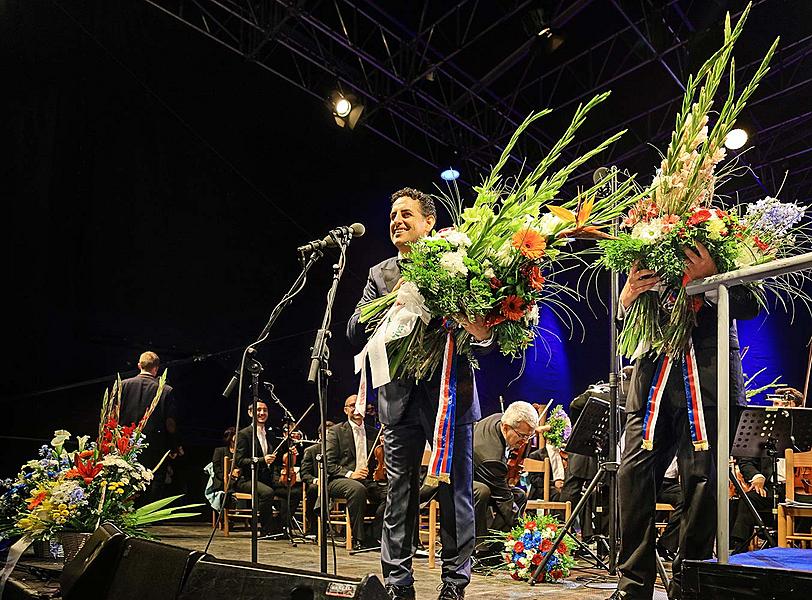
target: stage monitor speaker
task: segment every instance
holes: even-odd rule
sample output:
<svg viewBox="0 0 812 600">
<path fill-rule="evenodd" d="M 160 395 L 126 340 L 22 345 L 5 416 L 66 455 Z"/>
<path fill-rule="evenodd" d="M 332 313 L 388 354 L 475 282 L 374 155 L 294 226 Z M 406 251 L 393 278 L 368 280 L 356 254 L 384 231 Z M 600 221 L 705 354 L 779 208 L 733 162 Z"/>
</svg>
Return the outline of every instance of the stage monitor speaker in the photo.
<svg viewBox="0 0 812 600">
<path fill-rule="evenodd" d="M 181 548 L 154 541 L 129 537 L 112 525 L 106 523 L 92 535 L 74 560 L 65 566 L 61 580 L 63 600 L 176 600 L 191 569 L 204 553 Z"/>
<path fill-rule="evenodd" d="M 112 524 L 105 523 L 96 530 L 89 538 L 73 560 L 65 564 L 60 580 L 63 600 L 89 600 L 95 598 L 107 599 L 107 593 L 110 587 L 122 547 L 128 537 Z"/>
<path fill-rule="evenodd" d="M 388 600 L 388 596 L 380 580 L 374 575 L 368 575 L 360 579 L 337 576 L 284 567 L 277 567 L 246 562 L 221 560 L 205 557 L 195 564 L 178 600 L 221 600 L 232 598 L 243 600 L 320 600 L 341 599 L 372 600 Z"/>
</svg>

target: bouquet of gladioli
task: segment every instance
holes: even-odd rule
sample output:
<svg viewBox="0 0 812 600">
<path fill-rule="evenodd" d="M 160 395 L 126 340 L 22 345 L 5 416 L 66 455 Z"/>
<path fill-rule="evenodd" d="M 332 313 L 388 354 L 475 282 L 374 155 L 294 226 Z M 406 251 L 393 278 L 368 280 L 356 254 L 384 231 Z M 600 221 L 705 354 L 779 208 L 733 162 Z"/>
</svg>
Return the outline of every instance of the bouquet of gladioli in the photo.
<svg viewBox="0 0 812 600">
<path fill-rule="evenodd" d="M 546 565 L 544 576 L 539 580 L 546 582 L 558 582 L 568 577 L 575 562 L 571 552 L 576 542 L 567 534 L 555 549 L 552 545 L 560 526 L 557 519 L 550 515 L 537 516 L 527 515 L 520 520 L 518 525 L 507 533 L 498 532 L 497 540 L 503 543 L 502 555 L 504 562 L 503 568 L 516 580 L 529 580 L 536 568 L 542 561 L 547 553 L 552 551 L 553 555 Z"/>
<path fill-rule="evenodd" d="M 505 183 L 500 174 L 519 136 L 534 121 L 549 111 L 531 114 L 517 129 L 491 173 L 476 190 L 477 196 L 472 206 L 463 209 L 461 198 L 440 197 L 452 216 L 453 226 L 413 243 L 408 258 L 400 266 L 405 283 L 398 290 L 361 307 L 361 319 L 371 333 L 385 328 L 387 356 L 391 377 L 428 378 L 441 363 L 448 330 L 453 333 L 456 351 L 475 362 L 470 350 L 471 336 L 455 322 L 479 320 L 492 327 L 493 334 L 502 354 L 517 357 L 534 342 L 539 322 L 539 303 L 545 304 L 558 313 L 571 310 L 558 298 L 563 294 L 576 298 L 575 292 L 551 280 L 556 265 L 564 258 L 576 255 L 567 247 L 574 237 L 594 238 L 609 237 L 601 229 L 635 200 L 632 180 L 621 182 L 612 193 L 599 198 L 597 191 L 607 184 L 606 178 L 563 204 L 551 204 L 561 187 L 576 168 L 618 139 L 623 132 L 613 135 L 582 156 L 551 174 L 546 173 L 573 138 L 589 111 L 608 96 L 607 92 L 578 108 L 568 129 L 543 160 L 524 177 Z M 397 306 L 408 305 L 410 313 L 420 315 L 406 327 L 396 325 L 389 317 L 397 299 Z M 444 328 L 429 321 L 442 318 Z"/>
<path fill-rule="evenodd" d="M 153 472 L 138 461 L 138 455 L 147 444 L 142 430 L 160 399 L 165 380 L 165 372 L 154 399 L 139 423 L 125 426 L 118 423 L 120 380 L 115 383 L 112 393 L 105 392 L 97 441 L 89 443 L 89 436 L 77 437 L 77 449 L 69 451 L 66 447 L 72 435 L 64 430 L 57 430 L 50 445 L 41 446 L 38 459 L 25 463 L 16 478 L 4 481 L 0 504 L 0 538 L 23 536 L 38 540 L 54 538 L 60 531 L 93 532 L 101 522 L 111 522 L 130 535 L 149 537 L 144 529 L 146 525 L 160 520 L 193 516 L 198 513 L 180 511 L 202 505 L 198 504 L 166 508 L 180 496 L 165 498 L 135 510 L 134 503 L 139 494 L 145 491 L 153 478 Z"/>
<path fill-rule="evenodd" d="M 628 272 L 633 265 L 656 271 L 661 280 L 660 289 L 643 294 L 630 307 L 619 340 L 621 354 L 634 358 L 651 349 L 674 356 L 686 351 L 702 300 L 688 296 L 684 290 L 685 247 L 694 248 L 700 243 L 706 247 L 720 273 L 798 252 L 808 238 L 800 227 L 804 208 L 769 198 L 752 205 L 725 210 L 715 203 L 714 191 L 725 172 L 718 173 L 715 168 L 725 157 L 724 141 L 738 115 L 766 72 L 778 40 L 774 42 L 749 84 L 738 95 L 735 89 L 731 54 L 749 11 L 749 5 L 732 31 L 729 14 L 726 20 L 724 45 L 701 68 L 696 77 L 689 78 L 681 110 L 666 154 L 646 196 L 628 211 L 622 224 L 623 232 L 614 239 L 599 242 L 603 252 L 601 263 L 611 269 Z M 728 95 L 710 132 L 708 126 L 714 96 L 730 63 Z"/>
<path fill-rule="evenodd" d="M 547 419 L 545 424 L 551 427 L 544 435 L 545 440 L 557 448 L 564 448 L 565 444 L 568 440 L 572 431 L 572 427 L 570 419 L 563 407 L 558 404 Z"/>
</svg>

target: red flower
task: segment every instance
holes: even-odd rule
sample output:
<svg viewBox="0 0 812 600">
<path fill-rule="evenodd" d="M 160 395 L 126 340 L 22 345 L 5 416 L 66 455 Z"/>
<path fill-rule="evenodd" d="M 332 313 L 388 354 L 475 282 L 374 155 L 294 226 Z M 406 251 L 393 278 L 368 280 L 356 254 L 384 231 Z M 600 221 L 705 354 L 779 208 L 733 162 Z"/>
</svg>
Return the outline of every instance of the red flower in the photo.
<svg viewBox="0 0 812 600">
<path fill-rule="evenodd" d="M 541 553 L 535 553 L 531 560 L 531 563 L 535 566 L 539 565 L 543 559 L 543 557 Z"/>
<path fill-rule="evenodd" d="M 524 551 L 524 545 L 522 541 L 517 541 L 514 545 L 513 549 L 515 553 L 520 553 Z"/>
<path fill-rule="evenodd" d="M 769 247 L 769 245 L 760 240 L 758 236 L 754 234 L 753 240 L 757 247 L 762 251 L 767 251 Z"/>
<path fill-rule="evenodd" d="M 524 257 L 534 260 L 540 258 L 544 255 L 546 247 L 546 238 L 536 231 L 530 228 L 519 229 L 513 236 L 512 241 L 513 247 L 518 248 Z"/>
<path fill-rule="evenodd" d="M 511 572 L 511 576 L 514 580 L 518 580 L 520 579 L 517 573 L 515 572 Z"/>
<path fill-rule="evenodd" d="M 506 563 L 510 564 L 512 561 L 512 556 L 510 553 L 506 553 L 504 556 Z"/>
<path fill-rule="evenodd" d="M 503 284 L 501 280 L 496 277 L 492 277 L 491 279 L 490 277 L 490 285 L 492 289 L 496 289 L 501 288 Z"/>
<path fill-rule="evenodd" d="M 46 492 L 41 492 L 31 500 L 27 507 L 28 510 L 31 510 L 37 506 L 42 503 L 42 502 L 46 496 Z"/>
<path fill-rule="evenodd" d="M 94 464 L 91 458 L 84 462 L 80 458 L 77 453 L 74 458 L 75 468 L 70 470 L 66 475 L 69 478 L 81 478 L 88 484 L 100 473 L 103 468 L 101 464 Z"/>
<path fill-rule="evenodd" d="M 502 314 L 509 319 L 515 321 L 523 317 L 526 311 L 525 304 L 519 296 L 514 295 L 510 295 L 502 301 L 501 308 Z"/>
<path fill-rule="evenodd" d="M 535 521 L 528 521 L 525 526 L 527 530 L 528 529 L 531 530 L 531 531 L 537 527 L 537 525 Z"/>
<path fill-rule="evenodd" d="M 120 454 L 124 455 L 130 450 L 131 446 L 130 438 L 121 436 L 117 441 L 116 444 L 118 450 Z"/>
<path fill-rule="evenodd" d="M 565 546 L 564 542 L 560 542 L 557 548 L 558 553 L 563 554 L 561 555 L 566 555 L 568 550 L 566 544 Z"/>
<path fill-rule="evenodd" d="M 559 569 L 555 569 L 550 571 L 550 574 L 553 579 L 558 580 L 563 578 L 563 571 Z"/>
<path fill-rule="evenodd" d="M 540 551 L 545 553 L 550 551 L 551 550 L 553 546 L 552 541 L 548 539 L 544 539 L 541 544 L 540 547 Z"/>
<path fill-rule="evenodd" d="M 688 226 L 694 226 L 703 223 L 710 219 L 712 216 L 712 212 L 707 209 L 700 209 L 693 214 L 688 220 Z"/>
<path fill-rule="evenodd" d="M 545 281 L 545 279 L 540 268 L 537 266 L 533 265 L 525 270 L 525 275 L 529 282 L 531 287 L 536 290 L 541 290 Z"/>
<path fill-rule="evenodd" d="M 551 523 L 547 525 L 547 528 L 553 532 L 556 532 L 557 530 L 557 524 L 555 523 Z"/>
</svg>

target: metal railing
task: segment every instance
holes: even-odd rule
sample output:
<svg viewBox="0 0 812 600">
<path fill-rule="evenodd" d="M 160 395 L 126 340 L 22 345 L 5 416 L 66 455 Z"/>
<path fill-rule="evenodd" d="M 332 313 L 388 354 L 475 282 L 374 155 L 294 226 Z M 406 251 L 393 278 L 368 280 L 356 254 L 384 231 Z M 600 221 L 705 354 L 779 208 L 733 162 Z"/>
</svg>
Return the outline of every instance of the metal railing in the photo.
<svg viewBox="0 0 812 600">
<path fill-rule="evenodd" d="M 729 303 L 729 288 L 733 286 L 805 270 L 812 270 L 812 252 L 795 256 L 716 275 L 689 283 L 686 287 L 687 293 L 692 295 L 714 290 L 718 290 L 717 313 L 717 360 L 718 364 L 717 383 L 717 431 L 716 455 L 717 478 L 716 484 L 717 510 L 717 534 L 716 538 L 717 558 L 719 563 L 727 563 L 729 559 L 729 504 L 725 500 L 728 494 L 728 475 L 730 446 L 729 349 L 730 308 Z"/>
</svg>

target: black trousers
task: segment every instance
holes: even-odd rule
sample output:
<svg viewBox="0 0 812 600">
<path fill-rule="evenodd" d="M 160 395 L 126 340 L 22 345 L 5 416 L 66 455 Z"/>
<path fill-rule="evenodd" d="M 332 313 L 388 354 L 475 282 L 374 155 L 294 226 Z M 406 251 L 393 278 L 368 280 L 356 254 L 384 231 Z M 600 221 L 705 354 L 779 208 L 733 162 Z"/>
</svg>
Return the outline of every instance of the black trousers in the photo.
<svg viewBox="0 0 812 600">
<path fill-rule="evenodd" d="M 716 525 L 715 496 L 715 461 L 717 430 L 716 409 L 706 407 L 704 413 L 707 435 L 711 447 L 710 451 L 694 451 L 690 432 L 684 388 L 681 378 L 681 369 L 674 368 L 671 372 L 662 401 L 654 436 L 654 449 L 649 451 L 642 448 L 644 410 L 628 413 L 625 434 L 625 446 L 618 475 L 620 506 L 621 547 L 618 563 L 621 577 L 618 588 L 627 593 L 628 600 L 648 600 L 652 598 L 656 572 L 655 544 L 656 540 L 655 515 L 656 498 L 666 470 L 676 452 L 684 501 L 677 556 L 672 565 L 673 577 L 669 598 L 681 598 L 681 566 L 685 559 L 705 560 L 712 557 Z"/>
<path fill-rule="evenodd" d="M 301 485 L 285 486 L 277 483 L 269 484 L 257 481 L 257 504 L 260 526 L 263 536 L 279 532 L 283 526 L 287 528 L 289 521 L 289 516 L 295 513 L 301 501 L 302 495 Z M 236 486 L 237 491 L 244 493 L 251 493 L 251 479 L 243 479 L 238 482 Z M 279 511 L 279 521 L 273 521 L 273 508 L 275 504 Z M 288 491 L 290 491 L 290 507 L 288 507 Z"/>
<path fill-rule="evenodd" d="M 523 489 L 516 487 L 511 488 L 512 498 L 493 498 L 490 487 L 485 483 L 474 480 L 473 489 L 475 524 L 475 528 L 478 544 L 481 544 L 488 535 L 488 530 L 509 531 L 512 527 L 518 515 L 522 514 L 527 503 L 527 496 Z M 493 519 L 489 524 L 489 517 L 490 509 L 493 509 Z"/>
<path fill-rule="evenodd" d="M 353 539 L 366 543 L 378 543 L 381 538 L 381 532 L 387 492 L 387 485 L 370 480 L 358 480 L 342 477 L 334 479 L 328 483 L 328 493 L 330 498 L 343 498 L 347 500 L 347 508 L 350 517 Z M 368 510 L 375 515 L 371 532 L 366 531 L 364 520 Z"/>
<path fill-rule="evenodd" d="M 678 479 L 667 479 L 664 480 L 657 497 L 657 502 L 671 504 L 675 509 L 670 513 L 666 527 L 660 536 L 659 541 L 661 545 L 672 553 L 676 553 L 679 543 L 680 528 L 683 506 L 682 490 Z"/>
</svg>

